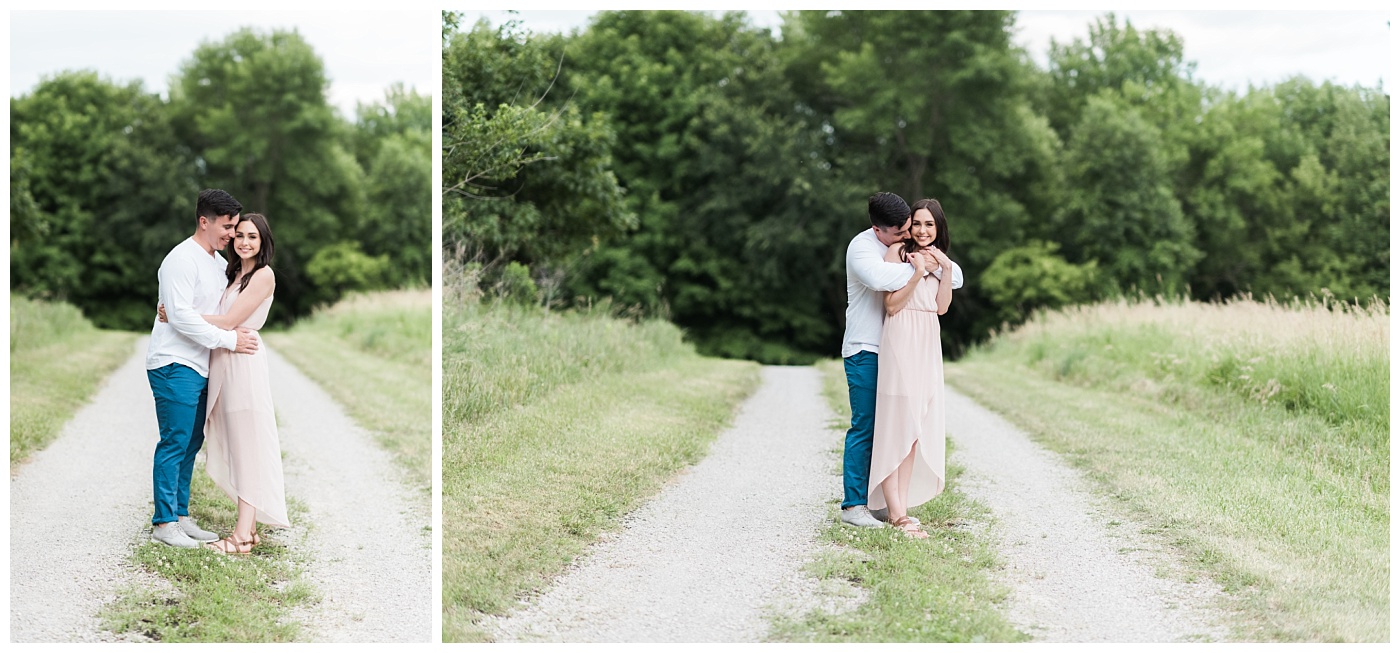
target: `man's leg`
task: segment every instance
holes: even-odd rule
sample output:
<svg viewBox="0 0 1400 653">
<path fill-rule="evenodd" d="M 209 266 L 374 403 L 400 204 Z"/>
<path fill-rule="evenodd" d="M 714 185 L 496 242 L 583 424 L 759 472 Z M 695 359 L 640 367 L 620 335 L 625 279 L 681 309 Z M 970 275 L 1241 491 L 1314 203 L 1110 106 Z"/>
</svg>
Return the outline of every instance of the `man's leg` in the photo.
<svg viewBox="0 0 1400 653">
<path fill-rule="evenodd" d="M 160 432 L 160 439 L 155 448 L 153 463 L 153 483 L 154 515 L 151 523 L 156 525 L 178 521 L 178 498 L 182 465 L 196 425 L 196 418 L 201 405 L 200 395 L 207 381 L 192 369 L 178 364 L 171 364 L 155 370 L 148 370 L 148 379 L 153 393 Z"/>
<path fill-rule="evenodd" d="M 200 377 L 202 382 L 198 398 L 195 419 L 183 459 L 180 461 L 176 502 L 176 514 L 182 517 L 189 515 L 188 508 L 190 493 L 190 488 L 195 459 L 205 439 L 204 430 L 208 394 L 207 389 L 207 379 Z"/>
<path fill-rule="evenodd" d="M 878 367 L 878 354 L 866 351 L 861 351 L 844 360 L 851 410 L 851 424 L 846 436 L 843 463 L 844 497 L 842 508 L 866 505 L 873 438 Z"/>
</svg>

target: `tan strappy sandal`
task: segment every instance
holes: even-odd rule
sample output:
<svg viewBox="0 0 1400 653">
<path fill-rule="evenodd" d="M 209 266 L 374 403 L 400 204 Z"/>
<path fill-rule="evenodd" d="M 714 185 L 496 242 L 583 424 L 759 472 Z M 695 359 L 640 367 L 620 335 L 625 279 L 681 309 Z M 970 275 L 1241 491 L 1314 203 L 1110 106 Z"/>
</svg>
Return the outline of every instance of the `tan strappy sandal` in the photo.
<svg viewBox="0 0 1400 653">
<path fill-rule="evenodd" d="M 205 545 L 208 548 L 218 553 L 225 555 L 250 555 L 253 548 L 256 542 L 256 538 L 240 542 L 231 536 L 219 540 Z"/>
<path fill-rule="evenodd" d="M 913 519 L 906 515 L 890 522 L 890 525 L 899 529 L 907 536 L 917 539 L 925 539 L 929 537 L 927 533 L 921 530 L 919 523 L 914 521 Z"/>
</svg>

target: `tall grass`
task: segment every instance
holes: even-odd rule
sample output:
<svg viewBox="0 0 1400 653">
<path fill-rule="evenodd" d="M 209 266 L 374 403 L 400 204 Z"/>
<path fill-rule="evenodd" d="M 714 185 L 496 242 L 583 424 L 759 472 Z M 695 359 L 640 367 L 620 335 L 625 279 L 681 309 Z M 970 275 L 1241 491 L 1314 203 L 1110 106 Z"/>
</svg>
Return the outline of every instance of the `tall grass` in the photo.
<svg viewBox="0 0 1400 653">
<path fill-rule="evenodd" d="M 1121 300 L 1045 314 L 975 350 L 949 370 L 948 381 L 1014 421 L 1088 471 L 1103 489 L 1173 542 L 1192 564 L 1241 598 L 1244 612 L 1235 636 L 1246 639 L 1325 641 L 1379 641 L 1389 637 L 1389 317 L 1386 305 L 1350 306 L 1309 302 L 1236 301 L 1220 304 Z"/>
<path fill-rule="evenodd" d="M 393 454 L 425 502 L 430 499 L 432 472 L 432 330 L 431 291 L 423 289 L 387 291 L 354 295 L 299 321 L 285 333 L 265 332 L 268 343 L 333 396 L 359 425 L 373 432 L 382 446 Z"/>
<path fill-rule="evenodd" d="M 98 330 L 73 305 L 33 300 L 22 296 L 10 295 L 10 459 L 11 469 L 35 452 L 41 450 L 56 438 L 64 424 L 87 402 L 103 380 L 134 353 L 133 345 L 138 333 Z"/>
<path fill-rule="evenodd" d="M 486 614 L 505 614 L 523 594 L 540 589 L 604 531 L 617 527 L 620 516 L 653 494 L 679 469 L 700 459 L 742 399 L 758 384 L 757 365 L 697 356 L 675 327 L 660 321 L 638 322 L 611 317 L 605 309 L 561 312 L 470 300 L 446 305 L 443 319 L 442 568 L 444 641 L 480 641 L 490 638 L 479 622 Z"/>
</svg>

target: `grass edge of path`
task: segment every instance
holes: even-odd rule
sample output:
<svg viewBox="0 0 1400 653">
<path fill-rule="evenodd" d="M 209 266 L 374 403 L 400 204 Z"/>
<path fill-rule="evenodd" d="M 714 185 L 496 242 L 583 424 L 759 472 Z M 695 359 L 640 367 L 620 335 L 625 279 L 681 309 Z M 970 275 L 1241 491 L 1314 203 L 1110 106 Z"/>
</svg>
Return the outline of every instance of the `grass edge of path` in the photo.
<svg viewBox="0 0 1400 653">
<path fill-rule="evenodd" d="M 493 413 L 473 424 L 443 425 L 443 642 L 482 642 L 491 639 L 482 622 L 489 615 L 503 615 L 515 607 L 519 598 L 540 591 L 604 533 L 619 529 L 622 517 L 661 490 L 679 471 L 703 458 L 718 435 L 731 424 L 739 407 L 760 384 L 759 367 L 753 363 L 687 355 L 671 359 L 659 369 L 621 371 L 558 386 L 532 402 Z M 551 483 L 537 483 L 540 474 L 548 474 Z"/>
</svg>

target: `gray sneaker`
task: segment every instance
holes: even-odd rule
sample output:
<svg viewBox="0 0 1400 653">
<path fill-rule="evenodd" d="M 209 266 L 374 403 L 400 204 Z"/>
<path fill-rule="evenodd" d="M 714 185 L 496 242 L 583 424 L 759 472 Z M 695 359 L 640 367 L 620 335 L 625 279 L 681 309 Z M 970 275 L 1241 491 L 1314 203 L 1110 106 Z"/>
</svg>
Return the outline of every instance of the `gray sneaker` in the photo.
<svg viewBox="0 0 1400 653">
<path fill-rule="evenodd" d="M 213 542 L 221 539 L 218 535 L 212 532 L 201 529 L 192 517 L 186 516 L 182 516 L 178 518 L 179 529 L 186 535 L 197 542 Z"/>
<path fill-rule="evenodd" d="M 870 511 L 871 516 L 880 521 L 888 523 L 888 508 L 882 508 Z M 916 517 L 909 516 L 910 521 L 916 526 L 922 524 Z"/>
<path fill-rule="evenodd" d="M 841 510 L 841 519 L 842 523 L 854 526 L 866 528 L 883 528 L 885 524 L 877 520 L 872 516 L 870 511 L 867 506 L 861 505 Z"/>
<path fill-rule="evenodd" d="M 167 522 L 154 526 L 151 538 L 153 542 L 161 543 L 179 548 L 197 548 L 201 545 L 183 532 L 177 522 Z"/>
</svg>

